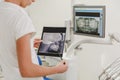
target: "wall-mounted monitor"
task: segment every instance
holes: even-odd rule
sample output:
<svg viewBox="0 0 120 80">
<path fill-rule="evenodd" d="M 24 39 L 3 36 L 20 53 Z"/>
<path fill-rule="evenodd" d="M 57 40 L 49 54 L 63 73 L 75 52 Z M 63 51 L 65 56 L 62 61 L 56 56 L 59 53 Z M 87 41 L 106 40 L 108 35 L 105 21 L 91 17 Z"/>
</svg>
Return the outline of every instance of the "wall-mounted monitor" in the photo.
<svg viewBox="0 0 120 80">
<path fill-rule="evenodd" d="M 78 6 L 73 6 L 73 19 L 74 33 L 77 34 L 86 35 L 99 37 L 104 38 L 105 36 L 105 6 L 90 6 L 76 5 Z"/>
</svg>

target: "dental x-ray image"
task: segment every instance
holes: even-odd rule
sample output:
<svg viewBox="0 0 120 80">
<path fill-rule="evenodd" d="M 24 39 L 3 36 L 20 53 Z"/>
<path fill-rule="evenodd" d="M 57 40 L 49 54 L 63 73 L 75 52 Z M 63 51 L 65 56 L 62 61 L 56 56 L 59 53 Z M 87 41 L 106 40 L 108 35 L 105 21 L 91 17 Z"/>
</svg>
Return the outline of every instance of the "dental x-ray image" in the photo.
<svg viewBox="0 0 120 80">
<path fill-rule="evenodd" d="M 65 32 L 63 32 L 67 30 L 65 29 L 66 30 L 60 31 L 62 30 L 55 28 L 57 29 L 50 29 L 49 27 L 48 31 L 43 32 L 42 37 L 42 42 L 40 44 L 38 52 L 38 55 L 55 56 L 59 56 L 58 57 L 62 56 L 62 55 L 64 48 L 65 34 Z"/>
<path fill-rule="evenodd" d="M 99 18 L 80 18 L 76 19 L 76 22 L 77 32 L 86 33 L 88 33 L 89 35 L 89 33 L 98 35 L 98 30 L 99 22 Z"/>
<path fill-rule="evenodd" d="M 51 52 L 52 53 L 53 51 L 53 55 L 56 51 L 58 53 L 62 53 L 63 49 L 61 49 L 65 46 L 63 45 L 64 43 L 64 33 L 44 33 L 43 36 L 43 42 L 41 43 L 41 47 L 39 51 L 44 53 L 48 53 Z"/>
</svg>

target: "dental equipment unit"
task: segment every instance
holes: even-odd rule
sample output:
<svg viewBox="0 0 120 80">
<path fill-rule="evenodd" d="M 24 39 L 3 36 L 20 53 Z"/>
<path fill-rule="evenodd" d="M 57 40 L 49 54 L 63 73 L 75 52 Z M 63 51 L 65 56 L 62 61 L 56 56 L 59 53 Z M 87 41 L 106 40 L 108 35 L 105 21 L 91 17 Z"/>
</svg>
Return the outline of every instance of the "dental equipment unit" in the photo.
<svg viewBox="0 0 120 80">
<path fill-rule="evenodd" d="M 117 35 L 116 37 L 116 34 L 109 34 L 110 39 L 109 40 L 95 39 L 87 39 L 81 40 L 75 43 L 71 44 L 69 48 L 67 50 L 66 54 L 63 55 L 63 59 L 67 60 L 69 65 L 68 72 L 67 70 L 66 77 L 67 77 L 66 80 L 79 80 L 78 77 L 77 71 L 77 67 L 75 66 L 80 66 L 76 63 L 74 63 L 74 65 L 70 62 L 73 61 L 71 60 L 76 61 L 80 59 L 76 56 L 75 51 L 75 49 L 79 49 L 82 50 L 82 47 L 80 47 L 81 45 L 86 43 L 93 44 L 108 45 L 113 45 L 113 40 L 119 43 L 120 41 L 119 37 L 118 39 L 119 36 Z M 110 66 L 103 70 L 104 71 L 100 74 L 99 79 L 100 80 L 120 80 L 120 76 L 119 78 L 120 74 L 120 66 L 119 68 L 120 64 L 120 58 L 118 59 L 110 65 Z M 72 71 L 73 75 L 73 76 L 70 77 Z"/>
</svg>

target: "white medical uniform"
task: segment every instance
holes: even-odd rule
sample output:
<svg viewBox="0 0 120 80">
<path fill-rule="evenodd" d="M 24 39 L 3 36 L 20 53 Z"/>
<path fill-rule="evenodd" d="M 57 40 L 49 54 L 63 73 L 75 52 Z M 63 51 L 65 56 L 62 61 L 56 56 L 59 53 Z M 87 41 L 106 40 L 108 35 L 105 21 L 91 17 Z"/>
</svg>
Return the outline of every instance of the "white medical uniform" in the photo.
<svg viewBox="0 0 120 80">
<path fill-rule="evenodd" d="M 0 5 L 0 59 L 2 66 L 1 64 L 3 71 L 3 75 L 5 79 L 6 80 L 42 80 L 42 78 L 41 77 L 33 78 L 23 78 L 20 74 L 18 66 L 17 58 L 16 47 L 16 40 L 27 34 L 32 32 L 35 33 L 35 28 L 34 30 L 33 24 L 31 20 L 28 15 L 23 8 L 15 4 L 7 2 L 1 2 Z M 33 63 L 38 64 L 37 55 L 36 56 L 35 51 L 32 44 L 33 44 L 33 39 L 32 41 L 33 36 L 31 39 L 31 54 Z"/>
</svg>

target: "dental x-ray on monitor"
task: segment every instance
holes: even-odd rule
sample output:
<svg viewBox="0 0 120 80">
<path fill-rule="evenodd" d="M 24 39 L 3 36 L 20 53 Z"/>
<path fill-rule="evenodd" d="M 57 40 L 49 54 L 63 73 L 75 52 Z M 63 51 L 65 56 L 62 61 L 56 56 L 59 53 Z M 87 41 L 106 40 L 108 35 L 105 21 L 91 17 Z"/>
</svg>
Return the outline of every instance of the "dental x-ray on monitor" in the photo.
<svg viewBox="0 0 120 80">
<path fill-rule="evenodd" d="M 65 39 L 66 29 L 65 27 L 43 27 L 42 38 L 41 36 L 42 42 L 40 44 L 38 51 L 38 55 L 51 56 L 58 57 L 62 57 L 63 52 L 64 48 L 64 43 Z"/>
<path fill-rule="evenodd" d="M 103 37 L 101 38 L 105 37 L 105 6 L 90 6 L 76 5 L 78 6 L 73 6 L 73 17 L 74 31 L 75 34 L 88 35 L 90 36 Z"/>
</svg>

